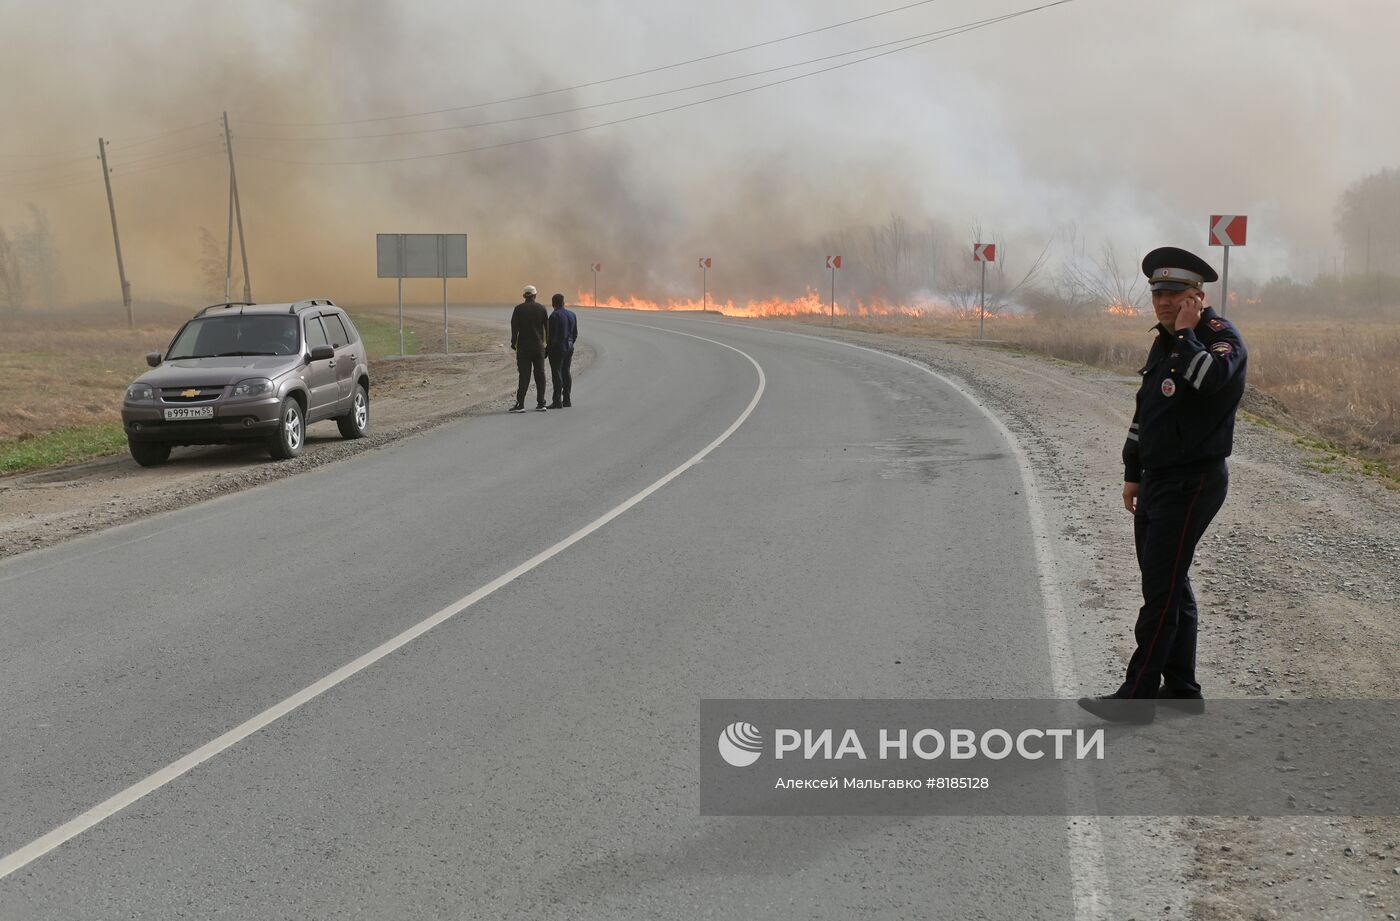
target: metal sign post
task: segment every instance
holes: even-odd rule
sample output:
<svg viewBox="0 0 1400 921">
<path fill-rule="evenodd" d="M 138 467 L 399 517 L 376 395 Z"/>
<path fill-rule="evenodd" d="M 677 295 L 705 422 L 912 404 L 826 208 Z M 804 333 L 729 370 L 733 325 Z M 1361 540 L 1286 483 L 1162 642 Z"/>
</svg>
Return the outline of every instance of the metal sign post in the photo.
<svg viewBox="0 0 1400 921">
<path fill-rule="evenodd" d="M 985 300 L 985 291 L 986 263 L 983 262 L 981 268 L 981 289 L 979 301 L 979 340 L 983 338 L 984 332 Z"/>
<path fill-rule="evenodd" d="M 393 235 L 397 256 L 396 270 L 397 277 L 400 349 L 399 356 L 405 355 L 404 328 L 403 287 L 402 267 L 404 263 L 404 250 L 403 235 Z M 382 274 L 383 266 L 379 266 Z"/>
<path fill-rule="evenodd" d="M 826 260 L 826 265 L 831 271 L 831 290 L 830 313 L 830 325 L 834 326 L 835 306 L 835 271 L 841 267 L 841 257 L 839 256 L 829 256 Z"/>
<path fill-rule="evenodd" d="M 451 277 L 467 277 L 467 234 L 378 234 L 376 238 L 378 278 L 397 278 L 400 333 L 400 356 L 405 351 L 402 284 L 404 278 L 441 278 L 443 287 L 443 319 L 444 329 L 443 350 L 446 355 L 449 346 L 448 323 L 447 279 Z"/>
<path fill-rule="evenodd" d="M 1210 219 L 1209 232 L 1209 246 L 1224 246 L 1224 251 L 1221 282 L 1222 286 L 1220 312 L 1224 317 L 1228 306 L 1228 271 L 1230 250 L 1235 246 L 1245 246 L 1247 231 L 1247 215 L 1212 215 Z"/>
<path fill-rule="evenodd" d="M 443 319 L 444 338 L 443 343 L 443 354 L 446 355 L 450 353 L 448 342 L 448 317 L 447 294 L 447 285 L 446 272 L 444 267 L 442 279 Z M 446 261 L 445 238 L 440 234 L 438 238 L 439 256 L 439 266 L 445 266 Z"/>
<path fill-rule="evenodd" d="M 1229 257 L 1231 246 L 1227 245 L 1224 248 L 1221 282 L 1222 287 L 1221 302 L 1221 315 L 1225 316 L 1228 305 L 1228 279 Z"/>
<path fill-rule="evenodd" d="M 601 263 L 591 263 L 591 269 L 593 277 L 593 295 L 592 306 L 596 307 L 598 305 L 597 284 L 597 276 L 601 269 Z"/>
<path fill-rule="evenodd" d="M 712 266 L 712 259 L 709 257 L 701 257 L 699 260 L 699 266 L 702 270 L 703 306 L 704 312 L 708 312 L 708 283 L 707 276 L 708 268 Z"/>
<path fill-rule="evenodd" d="M 978 336 L 979 340 L 983 338 L 984 330 L 986 273 L 987 263 L 995 261 L 996 255 L 996 244 L 990 244 L 974 243 L 973 252 L 974 261 L 981 263 L 981 286 L 979 302 L 979 331 Z"/>
</svg>

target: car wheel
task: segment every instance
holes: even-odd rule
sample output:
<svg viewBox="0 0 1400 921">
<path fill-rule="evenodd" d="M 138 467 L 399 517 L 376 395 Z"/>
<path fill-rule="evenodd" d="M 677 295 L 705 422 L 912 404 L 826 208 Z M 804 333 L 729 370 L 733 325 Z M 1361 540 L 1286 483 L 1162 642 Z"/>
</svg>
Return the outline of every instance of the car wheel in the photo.
<svg viewBox="0 0 1400 921">
<path fill-rule="evenodd" d="M 351 411 L 345 415 L 337 418 L 340 434 L 347 439 L 363 438 L 367 432 L 369 417 L 369 404 L 367 392 L 362 385 L 356 383 L 352 400 Z"/>
<path fill-rule="evenodd" d="M 130 456 L 142 467 L 152 467 L 163 463 L 168 460 L 171 450 L 171 446 L 167 444 L 135 441 L 129 439 L 128 444 Z"/>
<path fill-rule="evenodd" d="M 304 449 L 305 421 L 300 404 L 296 399 L 289 397 L 283 401 L 277 434 L 269 440 L 268 451 L 272 458 L 278 460 L 290 459 L 299 456 Z"/>
</svg>

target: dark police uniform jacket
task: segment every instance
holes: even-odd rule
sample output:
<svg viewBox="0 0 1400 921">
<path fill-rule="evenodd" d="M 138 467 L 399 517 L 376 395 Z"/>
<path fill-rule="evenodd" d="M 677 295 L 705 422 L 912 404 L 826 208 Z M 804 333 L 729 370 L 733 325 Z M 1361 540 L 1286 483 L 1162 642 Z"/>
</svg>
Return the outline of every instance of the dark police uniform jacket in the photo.
<svg viewBox="0 0 1400 921">
<path fill-rule="evenodd" d="M 1243 340 L 1232 324 L 1207 306 L 1194 329 L 1171 332 L 1159 324 L 1146 364 L 1140 372 L 1142 380 L 1136 399 L 1136 408 L 1123 451 L 1125 482 L 1141 482 L 1143 470 L 1168 471 L 1174 468 L 1188 468 L 1227 457 L 1231 453 L 1235 415 L 1245 388 L 1247 353 Z"/>
</svg>

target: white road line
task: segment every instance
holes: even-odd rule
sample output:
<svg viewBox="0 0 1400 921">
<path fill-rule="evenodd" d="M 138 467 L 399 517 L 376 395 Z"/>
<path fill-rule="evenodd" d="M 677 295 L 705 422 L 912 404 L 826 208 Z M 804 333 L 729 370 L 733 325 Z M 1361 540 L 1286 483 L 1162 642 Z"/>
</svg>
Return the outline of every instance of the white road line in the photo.
<svg viewBox="0 0 1400 921">
<path fill-rule="evenodd" d="M 756 360 L 744 351 L 717 340 L 662 327 L 646 327 L 707 342 L 738 353 L 752 364 L 758 373 L 758 387 L 746 408 L 724 432 L 684 463 L 605 514 L 507 572 L 417 624 L 296 693 L 30 843 L 0 859 L 0 880 L 48 853 L 329 690 L 485 598 L 613 521 L 690 469 L 727 440 L 751 416 L 766 388 L 766 374 Z"/>
<path fill-rule="evenodd" d="M 1011 447 L 1018 464 L 1028 507 L 1046 620 L 1053 690 L 1059 698 L 1079 697 L 1082 689 L 1076 670 L 1063 603 L 1055 577 L 1051 536 L 1045 521 L 1035 472 L 1019 442 L 1001 418 L 958 382 L 922 363 L 903 356 L 858 344 L 809 334 L 744 325 L 740 328 L 773 334 L 792 336 L 853 348 L 907 364 L 934 377 L 960 394 L 991 420 Z M 1098 921 L 1112 917 L 1102 834 L 1097 815 L 1081 815 L 1069 818 L 1066 826 L 1075 921 Z"/>
</svg>

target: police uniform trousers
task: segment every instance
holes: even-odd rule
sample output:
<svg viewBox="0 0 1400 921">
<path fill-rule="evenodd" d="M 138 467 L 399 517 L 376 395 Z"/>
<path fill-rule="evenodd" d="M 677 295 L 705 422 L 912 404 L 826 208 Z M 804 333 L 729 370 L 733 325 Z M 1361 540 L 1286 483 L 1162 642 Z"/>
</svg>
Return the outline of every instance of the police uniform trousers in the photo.
<svg viewBox="0 0 1400 921">
<path fill-rule="evenodd" d="M 517 350 L 517 365 L 519 376 L 516 404 L 523 405 L 532 373 L 535 381 L 537 394 L 537 405 L 545 406 L 545 385 L 544 356 L 538 352 L 531 354 L 521 350 Z"/>
<path fill-rule="evenodd" d="M 570 401 L 571 397 L 571 364 L 573 353 L 569 351 L 562 354 L 551 352 L 549 358 L 552 382 L 552 402 Z"/>
<path fill-rule="evenodd" d="M 1134 522 L 1136 552 L 1141 571 L 1144 602 L 1135 627 L 1137 646 L 1128 666 L 1126 678 L 1117 697 L 1155 698 L 1163 681 L 1166 690 L 1179 696 L 1198 694 L 1201 689 L 1195 678 L 1198 612 L 1188 573 L 1198 542 L 1224 502 L 1228 487 L 1228 471 L 1223 459 L 1174 470 L 1143 472 Z"/>
</svg>

